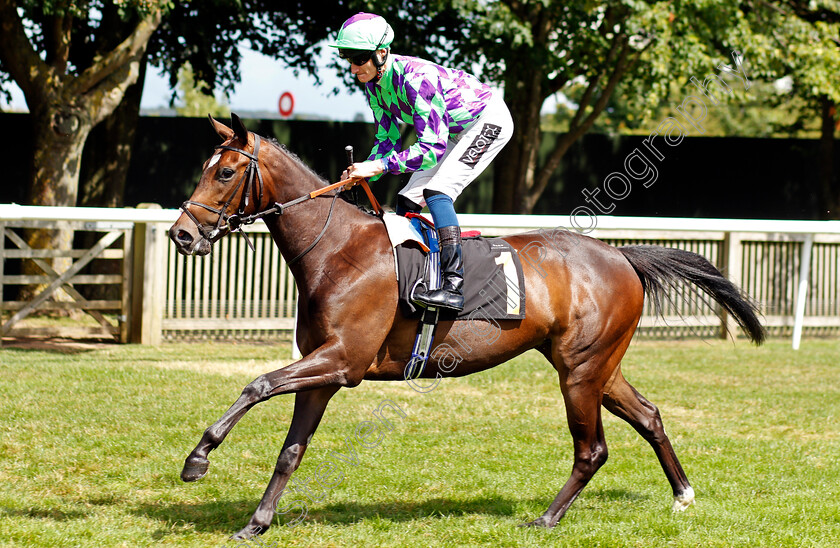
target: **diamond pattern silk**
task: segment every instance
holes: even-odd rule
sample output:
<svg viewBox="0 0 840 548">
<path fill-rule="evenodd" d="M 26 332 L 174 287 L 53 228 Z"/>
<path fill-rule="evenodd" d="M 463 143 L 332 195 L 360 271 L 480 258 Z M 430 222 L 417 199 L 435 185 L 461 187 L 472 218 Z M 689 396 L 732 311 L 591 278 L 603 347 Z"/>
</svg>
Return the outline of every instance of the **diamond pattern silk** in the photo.
<svg viewBox="0 0 840 548">
<path fill-rule="evenodd" d="M 450 135 L 457 134 L 473 122 L 483 110 L 492 94 L 491 89 L 472 75 L 462 71 L 443 67 L 425 60 L 414 57 L 391 55 L 389 66 L 378 83 L 371 82 L 365 85 L 365 92 L 374 115 L 376 130 L 376 142 L 367 160 L 383 159 L 386 172 L 395 174 L 425 170 L 435 166 L 445 152 Z M 414 126 L 418 142 L 401 151 L 400 130 L 399 126 L 401 122 Z"/>
</svg>

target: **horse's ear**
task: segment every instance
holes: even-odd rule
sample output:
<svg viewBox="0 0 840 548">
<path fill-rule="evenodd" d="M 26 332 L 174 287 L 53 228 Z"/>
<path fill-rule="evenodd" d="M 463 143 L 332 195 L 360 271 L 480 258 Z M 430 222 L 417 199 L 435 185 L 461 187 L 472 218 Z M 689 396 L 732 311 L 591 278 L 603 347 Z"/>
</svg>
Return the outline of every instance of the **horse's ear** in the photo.
<svg viewBox="0 0 840 548">
<path fill-rule="evenodd" d="M 231 118 L 232 128 L 239 141 L 246 145 L 248 141 L 248 131 L 245 127 L 241 119 L 235 113 L 231 113 Z"/>
<path fill-rule="evenodd" d="M 232 129 L 226 126 L 220 122 L 216 120 L 211 115 L 207 114 L 211 125 L 218 135 L 225 141 L 233 137 L 234 133 Z"/>
</svg>

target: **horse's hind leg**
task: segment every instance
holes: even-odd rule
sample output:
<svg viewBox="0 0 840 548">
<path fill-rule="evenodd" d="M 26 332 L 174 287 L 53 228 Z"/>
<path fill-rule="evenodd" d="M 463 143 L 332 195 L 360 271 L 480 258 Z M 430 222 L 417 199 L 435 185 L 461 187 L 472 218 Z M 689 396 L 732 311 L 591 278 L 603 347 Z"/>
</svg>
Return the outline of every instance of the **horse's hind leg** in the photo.
<svg viewBox="0 0 840 548">
<path fill-rule="evenodd" d="M 653 448 L 672 487 L 674 498 L 673 511 L 682 511 L 694 501 L 694 492 L 682 468 L 666 433 L 657 407 L 642 396 L 628 382 L 617 368 L 613 381 L 604 394 L 603 404 L 610 412 L 629 423 Z"/>
<path fill-rule="evenodd" d="M 588 367 L 580 366 L 577 371 L 567 374 L 561 369 L 561 386 L 563 390 L 569 428 L 573 438 L 574 450 L 574 462 L 571 476 L 543 515 L 527 525 L 554 527 L 563 516 L 585 486 L 607 459 L 608 453 L 600 414 L 601 400 L 604 382 L 583 378 L 568 378 L 579 376 Z"/>
<path fill-rule="evenodd" d="M 329 386 L 324 388 L 302 392 L 296 394 L 294 413 L 288 434 L 278 458 L 272 477 L 256 510 L 246 526 L 230 538 L 237 539 L 246 539 L 263 533 L 269 529 L 284 490 L 291 475 L 298 467 L 309 443 L 320 422 L 330 398 L 339 390 L 339 386 Z"/>
</svg>

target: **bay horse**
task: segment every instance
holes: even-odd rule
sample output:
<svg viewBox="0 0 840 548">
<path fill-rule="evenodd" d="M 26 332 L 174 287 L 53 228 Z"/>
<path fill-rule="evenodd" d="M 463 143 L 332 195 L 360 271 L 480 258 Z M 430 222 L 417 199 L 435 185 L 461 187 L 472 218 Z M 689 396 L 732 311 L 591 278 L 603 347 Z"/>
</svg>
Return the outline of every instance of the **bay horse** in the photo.
<svg viewBox="0 0 840 548">
<path fill-rule="evenodd" d="M 392 246 L 381 218 L 352 204 L 327 195 L 311 196 L 328 184 L 287 149 L 249 132 L 235 114 L 230 128 L 210 117 L 211 124 L 223 141 L 204 165 L 199 183 L 168 235 L 183 255 L 207 255 L 216 240 L 261 216 L 293 274 L 299 293 L 296 341 L 304 357 L 292 364 L 255 378 L 217 422 L 208 427 L 186 461 L 180 477 L 188 483 L 207 474 L 210 455 L 251 407 L 279 394 L 296 394 L 292 422 L 268 486 L 249 523 L 232 538 L 243 539 L 265 532 L 271 525 L 276 503 L 299 464 L 332 396 L 342 387 L 355 387 L 365 380 L 404 381 L 418 322 L 400 312 Z M 616 248 L 586 235 L 558 230 L 551 247 L 540 262 L 523 260 L 526 300 L 525 319 L 498 321 L 499 331 L 490 345 L 483 329 L 459 329 L 463 321 L 441 321 L 430 357 L 441 344 L 470 349 L 453 367 L 429 361 L 421 378 L 459 377 L 491 368 L 531 349 L 538 349 L 557 370 L 575 453 L 571 475 L 542 516 L 525 525 L 554 527 L 608 456 L 601 416 L 601 406 L 630 424 L 653 447 L 673 491 L 675 511 L 691 505 L 695 495 L 665 432 L 658 409 L 635 390 L 622 375 L 620 363 L 640 321 L 646 293 L 658 306 L 667 288 L 680 281 L 697 285 L 731 314 L 752 341 L 760 345 L 766 335 L 753 302 L 699 254 L 656 246 L 627 246 Z M 503 237 L 518 253 L 545 235 L 533 232 Z"/>
</svg>

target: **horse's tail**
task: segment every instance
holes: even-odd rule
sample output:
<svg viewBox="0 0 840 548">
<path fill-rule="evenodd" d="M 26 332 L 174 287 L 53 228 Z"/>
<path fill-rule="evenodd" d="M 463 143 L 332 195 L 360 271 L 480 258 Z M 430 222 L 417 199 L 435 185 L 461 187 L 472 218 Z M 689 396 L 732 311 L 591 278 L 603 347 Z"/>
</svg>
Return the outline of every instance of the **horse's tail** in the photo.
<svg viewBox="0 0 840 548">
<path fill-rule="evenodd" d="M 653 302 L 657 316 L 661 314 L 661 299 L 667 295 L 666 289 L 675 287 L 679 280 L 693 283 L 719 303 L 737 322 L 754 343 L 761 344 L 765 339 L 766 333 L 757 316 L 757 305 L 747 297 L 742 296 L 739 288 L 723 276 L 721 272 L 702 256 L 688 251 L 658 246 L 636 245 L 634 246 L 623 246 L 619 248 L 634 268 L 642 283 L 645 293 Z"/>
</svg>

